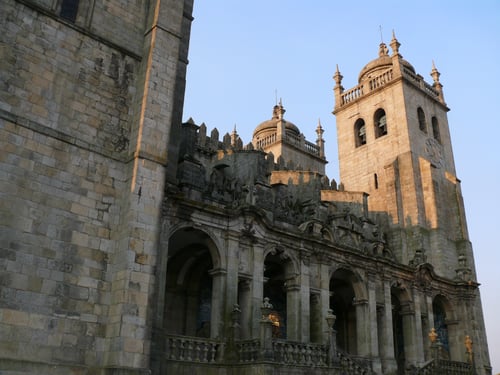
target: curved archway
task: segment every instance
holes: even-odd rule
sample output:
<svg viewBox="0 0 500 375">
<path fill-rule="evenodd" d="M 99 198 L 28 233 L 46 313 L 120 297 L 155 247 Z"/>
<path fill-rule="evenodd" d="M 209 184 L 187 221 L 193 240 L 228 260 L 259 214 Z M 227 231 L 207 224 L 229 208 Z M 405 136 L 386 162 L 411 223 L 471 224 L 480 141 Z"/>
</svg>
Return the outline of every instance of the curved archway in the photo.
<svg viewBox="0 0 500 375">
<path fill-rule="evenodd" d="M 163 326 L 167 334 L 172 334 L 203 337 L 210 337 L 214 335 L 214 320 L 213 271 L 216 265 L 220 265 L 220 260 L 218 250 L 208 234 L 201 230 L 190 227 L 185 227 L 178 230 L 171 235 L 168 242 L 168 257 L 165 287 L 165 302 L 163 314 Z"/>
<path fill-rule="evenodd" d="M 374 113 L 375 137 L 376 138 L 378 138 L 387 134 L 387 120 L 385 111 L 381 108 L 380 108 Z"/>
<path fill-rule="evenodd" d="M 359 147 L 366 144 L 367 140 L 366 139 L 366 129 L 365 122 L 363 119 L 359 119 L 355 122 L 354 127 L 354 131 L 355 147 Z"/>
<path fill-rule="evenodd" d="M 462 360 L 460 351 L 456 352 L 457 346 L 459 345 L 454 345 L 457 338 L 456 335 L 456 321 L 453 317 L 453 310 L 451 305 L 447 298 L 443 294 L 438 294 L 433 299 L 432 303 L 434 327 L 438 336 L 438 339 L 441 345 L 444 357 L 448 359 Z"/>
<path fill-rule="evenodd" d="M 406 364 L 408 362 L 412 362 L 412 352 L 408 353 L 407 349 L 414 346 L 416 339 L 412 329 L 414 316 L 412 313 L 412 301 L 409 293 L 404 283 L 397 280 L 391 287 L 392 320 L 393 328 L 394 356 L 397 364 L 397 374 L 405 374 Z"/>
<path fill-rule="evenodd" d="M 273 248 L 266 252 L 264 263 L 264 277 L 263 296 L 269 298 L 274 308 L 269 317 L 273 323 L 273 337 L 278 338 L 295 340 L 298 339 L 298 325 L 299 321 L 298 316 L 299 312 L 298 297 L 300 290 L 295 283 L 295 277 L 298 273 L 296 268 L 297 266 L 293 259 L 286 250 L 279 248 Z"/>
<path fill-rule="evenodd" d="M 336 319 L 334 328 L 337 332 L 337 345 L 339 349 L 351 354 L 359 354 L 358 342 L 363 332 L 358 332 L 358 320 L 364 318 L 360 313 L 360 309 L 366 300 L 366 293 L 360 278 L 354 271 L 346 267 L 338 267 L 332 274 L 330 278 L 330 307 L 336 316 Z"/>
</svg>

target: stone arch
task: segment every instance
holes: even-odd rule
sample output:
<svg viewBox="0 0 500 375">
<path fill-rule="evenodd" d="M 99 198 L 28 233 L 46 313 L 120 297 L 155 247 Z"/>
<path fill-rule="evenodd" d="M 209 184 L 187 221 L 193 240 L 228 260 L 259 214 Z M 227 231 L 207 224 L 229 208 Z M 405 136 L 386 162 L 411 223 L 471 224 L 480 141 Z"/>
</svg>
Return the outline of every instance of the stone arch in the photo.
<svg viewBox="0 0 500 375">
<path fill-rule="evenodd" d="M 458 334 L 457 323 L 458 322 L 455 316 L 455 312 L 448 298 L 442 293 L 438 292 L 433 298 L 432 304 L 432 308 L 434 327 L 438 335 L 438 339 L 440 343 L 444 357 L 449 359 L 458 361 L 463 360 L 461 350 L 461 341 Z"/>
<path fill-rule="evenodd" d="M 170 223 L 164 227 L 166 227 L 170 229 L 165 237 L 167 238 L 169 244 L 174 235 L 178 235 L 182 233 L 193 233 L 197 232 L 202 236 L 206 237 L 204 240 L 211 255 L 214 263 L 214 269 L 226 269 L 226 260 L 220 250 L 224 247 L 220 240 L 221 237 L 213 233 L 209 228 L 203 227 L 194 223 L 181 223 L 174 225 Z M 168 257 L 170 257 L 171 253 L 169 249 L 167 249 Z"/>
<path fill-rule="evenodd" d="M 400 280 L 395 280 L 391 286 L 391 296 L 392 314 L 393 332 L 394 354 L 397 363 L 398 373 L 404 373 L 407 363 L 412 361 L 414 353 L 408 352 L 408 349 L 414 347 L 415 335 L 413 331 L 414 325 L 414 311 L 411 295 L 404 281 Z"/>
<path fill-rule="evenodd" d="M 299 267 L 298 260 L 286 249 L 280 246 L 272 246 L 265 250 L 264 255 L 264 271 L 263 296 L 269 298 L 273 308 L 270 317 L 273 324 L 273 337 L 278 338 L 294 340 L 298 339 L 299 307 L 297 304 L 300 293 L 300 288 L 297 282 L 296 278 L 299 274 Z"/>
<path fill-rule="evenodd" d="M 363 119 L 359 118 L 360 119 L 357 119 L 354 125 L 354 131 L 355 147 L 359 147 L 367 143 L 366 136 L 366 127 L 365 122 Z"/>
<path fill-rule="evenodd" d="M 387 119 L 385 110 L 382 108 L 380 108 L 375 111 L 373 119 L 374 121 L 374 126 L 375 138 L 378 138 L 382 136 L 387 135 L 388 130 L 387 129 Z"/>
<path fill-rule="evenodd" d="M 202 337 L 216 337 L 219 325 L 220 307 L 218 302 L 223 296 L 217 296 L 213 293 L 216 276 L 221 272 L 221 257 L 217 245 L 208 233 L 191 225 L 186 225 L 175 229 L 168 239 L 168 259 L 166 264 L 164 285 L 163 302 L 161 325 L 167 334 L 171 334 Z"/>
<path fill-rule="evenodd" d="M 330 301 L 329 306 L 333 311 L 336 316 L 335 327 L 334 327 L 337 332 L 337 346 L 342 350 L 350 354 L 358 355 L 361 348 L 360 342 L 366 338 L 364 330 L 360 329 L 360 325 L 367 317 L 367 293 L 366 288 L 359 274 L 350 267 L 345 265 L 342 265 L 332 269 L 330 276 L 329 288 L 330 292 Z"/>
</svg>

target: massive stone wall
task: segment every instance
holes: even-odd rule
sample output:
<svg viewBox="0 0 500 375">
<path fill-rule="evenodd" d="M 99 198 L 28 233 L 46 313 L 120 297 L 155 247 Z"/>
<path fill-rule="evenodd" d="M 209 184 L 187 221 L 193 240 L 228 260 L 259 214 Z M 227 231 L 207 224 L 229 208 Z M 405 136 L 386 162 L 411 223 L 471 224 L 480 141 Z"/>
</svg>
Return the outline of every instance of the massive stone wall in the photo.
<svg viewBox="0 0 500 375">
<path fill-rule="evenodd" d="M 177 1 L 150 3 L 134 1 L 82 2 L 74 23 L 58 17 L 60 1 L 8 0 L 2 3 L 0 46 L 0 234 L 0 368 L 35 373 L 86 373 L 104 368 L 126 368 L 139 372 L 149 367 L 151 308 L 150 299 L 154 291 L 154 273 L 160 222 L 159 218 L 172 122 L 181 118 L 192 2 Z"/>
</svg>

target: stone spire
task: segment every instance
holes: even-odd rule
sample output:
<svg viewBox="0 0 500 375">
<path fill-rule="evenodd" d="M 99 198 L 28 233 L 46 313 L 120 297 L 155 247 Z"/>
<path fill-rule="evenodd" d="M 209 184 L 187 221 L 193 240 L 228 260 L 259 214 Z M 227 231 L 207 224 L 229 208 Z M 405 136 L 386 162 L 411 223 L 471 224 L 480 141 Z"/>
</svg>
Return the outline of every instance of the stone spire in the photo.
<svg viewBox="0 0 500 375">
<path fill-rule="evenodd" d="M 401 44 L 400 44 L 395 35 L 394 29 L 392 32 L 392 38 L 390 44 L 392 51 L 392 55 L 391 55 L 393 67 L 393 73 L 394 77 L 400 76 L 402 74 L 401 71 L 402 67 L 401 66 L 401 62 L 402 56 L 399 52 L 399 48 Z"/>
<path fill-rule="evenodd" d="M 341 83 L 343 78 L 339 70 L 338 63 L 336 66 L 336 70 L 334 75 L 333 78 L 335 82 L 334 90 L 335 102 L 335 108 L 336 108 L 340 107 L 341 103 L 341 94 L 343 93 L 344 89 Z"/>
<path fill-rule="evenodd" d="M 237 133 L 236 127 L 236 123 L 232 132 L 230 138 L 231 136 L 231 145 L 232 147 L 236 147 L 239 136 Z"/>
<path fill-rule="evenodd" d="M 395 55 L 397 55 L 401 57 L 399 54 L 399 48 L 401 44 L 400 44 L 395 35 L 394 29 L 392 32 L 392 38 L 390 44 L 393 53 L 393 57 Z"/>
<path fill-rule="evenodd" d="M 278 140 L 280 140 L 284 139 L 286 132 L 286 122 L 283 117 L 283 116 L 286 111 L 283 107 L 281 97 L 279 103 L 280 104 L 275 105 L 273 111 L 273 118 L 274 118 L 278 119 L 277 126 L 277 135 Z"/>
<path fill-rule="evenodd" d="M 318 119 L 318 125 L 316 129 L 317 136 L 317 140 L 316 143 L 319 148 L 319 155 L 321 158 L 325 158 L 324 146 L 325 140 L 324 142 L 323 136 L 324 130 L 321 125 L 320 119 Z"/>
<path fill-rule="evenodd" d="M 434 82 L 433 85 L 434 89 L 438 92 L 438 96 L 441 103 L 445 104 L 443 91 L 442 88 L 443 87 L 439 80 L 440 74 L 435 65 L 434 60 L 432 62 L 432 69 L 430 73 L 431 77 L 432 77 Z"/>
</svg>

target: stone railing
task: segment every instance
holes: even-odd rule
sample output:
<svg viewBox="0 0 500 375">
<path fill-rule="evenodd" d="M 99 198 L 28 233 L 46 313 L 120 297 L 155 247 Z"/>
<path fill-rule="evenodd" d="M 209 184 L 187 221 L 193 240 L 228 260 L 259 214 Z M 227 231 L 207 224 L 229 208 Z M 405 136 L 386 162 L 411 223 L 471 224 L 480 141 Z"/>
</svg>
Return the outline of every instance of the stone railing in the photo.
<svg viewBox="0 0 500 375">
<path fill-rule="evenodd" d="M 212 363 L 219 362 L 223 357 L 224 344 L 218 341 L 214 340 L 190 337 L 169 335 L 165 337 L 166 351 L 166 356 L 168 360 L 184 361 L 191 362 Z"/>
<path fill-rule="evenodd" d="M 376 77 L 369 80 L 369 85 L 370 91 L 372 91 L 378 88 L 383 86 L 387 83 L 392 80 L 393 76 L 393 72 L 392 69 L 391 69 Z"/>
<path fill-rule="evenodd" d="M 393 70 L 391 69 L 379 75 L 346 91 L 341 93 L 339 103 L 335 104 L 341 107 L 357 100 L 368 93 L 384 86 L 393 80 Z M 402 73 L 404 77 L 432 97 L 438 98 L 440 93 L 431 85 L 425 82 L 423 78 L 420 75 L 416 74 L 407 67 L 403 65 L 402 69 Z"/>
<path fill-rule="evenodd" d="M 429 95 L 433 97 L 438 98 L 439 94 L 434 88 L 434 87 L 426 82 L 425 81 L 422 76 L 416 74 L 412 72 L 409 68 L 405 67 L 404 66 L 402 71 L 404 76 L 404 77 L 424 91 Z"/>
<path fill-rule="evenodd" d="M 428 363 L 422 367 L 411 373 L 417 375 L 469 375 L 473 374 L 473 370 L 472 366 L 468 363 L 452 361 L 437 359 L 439 360 L 433 360 Z"/>
<path fill-rule="evenodd" d="M 224 351 L 231 351 L 220 341 L 211 339 L 171 335 L 165 335 L 165 357 L 167 361 L 177 361 L 194 363 L 217 364 L 235 360 L 241 364 L 259 363 L 263 360 L 273 362 L 281 365 L 329 368 L 336 369 L 333 373 L 340 373 L 344 375 L 372 375 L 373 373 L 370 369 L 370 362 L 363 358 L 357 358 L 341 352 L 336 352 L 334 359 L 329 358 L 329 346 L 320 344 L 295 342 L 273 339 L 270 355 L 264 357 L 262 344 L 259 339 L 247 340 L 236 340 L 233 345 L 236 350 L 236 356 L 224 356 Z M 466 373 L 456 372 L 443 372 L 443 374 L 461 375 Z M 437 372 L 420 372 L 417 374 L 429 375 Z M 422 371 L 431 371 L 423 367 Z"/>
<path fill-rule="evenodd" d="M 235 343 L 238 354 L 239 362 L 241 363 L 256 362 L 259 358 L 261 345 L 259 340 L 243 340 Z"/>
<path fill-rule="evenodd" d="M 327 365 L 328 350 L 326 346 L 318 344 L 313 344 L 299 343 L 280 340 L 273 340 L 273 347 L 275 362 L 290 365 L 298 365 L 314 367 L 326 367 Z"/>
<path fill-rule="evenodd" d="M 341 369 L 342 367 L 343 374 L 348 375 L 370 375 L 374 374 L 370 367 L 370 362 L 363 358 L 357 358 L 350 356 L 345 353 L 338 351 L 337 354 L 340 364 Z"/>
<path fill-rule="evenodd" d="M 358 99 L 364 95 L 363 89 L 363 85 L 361 84 L 341 94 L 340 106 L 342 106 L 354 101 Z"/>
<path fill-rule="evenodd" d="M 276 133 L 272 134 L 271 134 L 263 138 L 258 140 L 256 146 L 257 149 L 261 149 L 265 147 L 273 144 L 277 142 L 277 138 Z"/>
<path fill-rule="evenodd" d="M 285 139 L 287 143 L 292 145 L 306 152 L 314 155 L 319 156 L 320 151 L 319 146 L 311 142 L 304 140 L 306 139 L 302 136 L 298 136 L 287 134 L 286 138 Z"/>
</svg>

